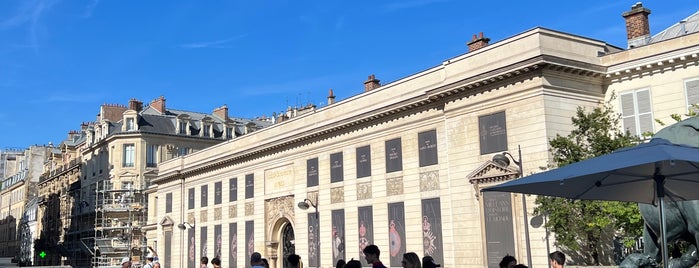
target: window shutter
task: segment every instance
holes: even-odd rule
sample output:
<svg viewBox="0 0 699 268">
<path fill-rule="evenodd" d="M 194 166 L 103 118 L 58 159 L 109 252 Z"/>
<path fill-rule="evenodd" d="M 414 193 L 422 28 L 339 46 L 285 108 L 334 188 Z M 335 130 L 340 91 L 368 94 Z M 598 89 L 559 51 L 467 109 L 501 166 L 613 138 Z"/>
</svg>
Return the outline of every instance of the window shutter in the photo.
<svg viewBox="0 0 699 268">
<path fill-rule="evenodd" d="M 622 118 L 623 129 L 630 132 L 633 135 L 637 135 L 636 131 L 635 110 L 634 102 L 633 93 L 620 94 L 620 99 Z"/>
<path fill-rule="evenodd" d="M 697 80 L 687 81 L 685 83 L 686 92 L 687 100 L 687 104 L 691 109 L 691 105 L 695 104 L 699 104 L 699 79 L 695 79 Z"/>
<path fill-rule="evenodd" d="M 637 91 L 638 120 L 640 133 L 638 135 L 648 132 L 653 132 L 653 122 L 650 95 L 650 90 Z"/>
</svg>

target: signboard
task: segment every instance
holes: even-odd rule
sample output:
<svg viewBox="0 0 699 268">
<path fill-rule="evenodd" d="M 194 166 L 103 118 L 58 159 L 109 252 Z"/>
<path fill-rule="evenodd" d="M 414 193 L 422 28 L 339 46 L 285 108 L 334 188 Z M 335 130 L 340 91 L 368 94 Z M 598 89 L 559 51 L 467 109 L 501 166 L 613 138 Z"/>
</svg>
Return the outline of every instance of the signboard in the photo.
<svg viewBox="0 0 699 268">
<path fill-rule="evenodd" d="M 512 202 L 510 193 L 498 192 L 483 192 L 483 197 L 484 219 L 486 235 L 486 250 L 488 267 L 498 268 L 500 260 L 507 255 L 515 255 L 515 251 L 513 225 Z"/>
<path fill-rule="evenodd" d="M 503 151 L 507 151 L 507 139 L 506 122 L 505 111 L 500 112 L 488 115 L 480 116 L 478 120 L 479 124 L 480 150 L 481 155 L 491 153 Z"/>
<path fill-rule="evenodd" d="M 371 176 L 371 153 L 370 146 L 369 145 L 365 146 L 356 148 L 356 156 L 357 178 L 361 178 Z"/>
</svg>

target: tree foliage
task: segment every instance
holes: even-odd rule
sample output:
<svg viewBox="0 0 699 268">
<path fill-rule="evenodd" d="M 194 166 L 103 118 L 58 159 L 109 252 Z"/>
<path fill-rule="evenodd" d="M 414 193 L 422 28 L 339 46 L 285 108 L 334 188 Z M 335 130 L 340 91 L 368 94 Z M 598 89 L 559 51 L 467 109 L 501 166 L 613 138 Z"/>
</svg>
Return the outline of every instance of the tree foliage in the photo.
<svg viewBox="0 0 699 268">
<path fill-rule="evenodd" d="M 546 226 L 555 233 L 556 244 L 565 250 L 578 265 L 610 265 L 612 252 L 610 245 L 613 237 L 634 238 L 640 236 L 642 232 L 643 221 L 636 203 L 605 201 L 575 200 L 553 197 L 539 196 L 536 201 L 538 206 L 535 210 L 535 214 L 548 214 L 548 221 Z M 576 114 L 572 119 L 574 130 L 566 136 L 558 135 L 549 142 L 554 161 L 557 166 L 562 166 L 594 157 L 610 153 L 617 149 L 634 145 L 639 142 L 639 138 L 619 129 L 620 116 L 614 112 L 607 104 L 587 112 L 583 108 L 578 107 Z"/>
</svg>

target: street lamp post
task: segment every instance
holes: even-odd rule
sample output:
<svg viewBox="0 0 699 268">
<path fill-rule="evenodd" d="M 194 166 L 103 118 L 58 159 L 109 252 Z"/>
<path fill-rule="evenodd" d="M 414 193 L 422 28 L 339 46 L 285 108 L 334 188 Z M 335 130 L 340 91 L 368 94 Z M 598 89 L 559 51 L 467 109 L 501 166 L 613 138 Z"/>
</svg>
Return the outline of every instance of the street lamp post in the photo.
<svg viewBox="0 0 699 268">
<path fill-rule="evenodd" d="M 298 203 L 298 207 L 303 210 L 307 210 L 311 205 L 315 210 L 315 214 L 316 224 L 315 232 L 319 234 L 319 227 L 318 212 L 318 208 L 317 204 L 313 203 L 313 201 L 307 198 L 306 197 L 303 201 Z M 317 255 L 316 258 L 316 264 L 318 268 L 320 267 L 320 247 L 319 249 L 320 239 L 318 235 L 314 238 L 316 239 L 315 247 L 315 251 Z"/>
<path fill-rule="evenodd" d="M 514 163 L 518 166 L 519 172 L 519 178 L 523 177 L 522 155 L 520 146 L 518 146 L 518 159 L 515 159 L 513 155 L 506 151 L 501 154 L 494 155 L 492 161 L 502 166 L 509 166 L 511 158 Z M 526 203 L 526 198 L 525 194 L 521 194 L 522 196 L 522 202 L 524 222 L 525 241 L 526 249 L 527 256 L 528 266 L 532 267 L 532 260 L 528 226 L 529 222 L 528 219 L 528 215 Z"/>
<path fill-rule="evenodd" d="M 194 231 L 194 236 L 196 237 L 195 221 L 192 223 L 184 222 L 177 225 L 177 227 L 181 230 L 183 234 L 182 235 L 184 238 L 184 231 L 187 229 L 193 229 Z M 188 247 L 187 247 L 186 251 L 184 246 L 182 246 L 182 253 L 181 258 L 188 255 Z M 181 265 L 182 267 L 186 267 L 186 266 L 183 261 L 181 261 Z M 196 244 L 192 245 L 196 248 Z M 187 241 L 187 238 L 183 240 Z M 195 252 L 195 257 L 196 255 L 196 250 Z"/>
</svg>

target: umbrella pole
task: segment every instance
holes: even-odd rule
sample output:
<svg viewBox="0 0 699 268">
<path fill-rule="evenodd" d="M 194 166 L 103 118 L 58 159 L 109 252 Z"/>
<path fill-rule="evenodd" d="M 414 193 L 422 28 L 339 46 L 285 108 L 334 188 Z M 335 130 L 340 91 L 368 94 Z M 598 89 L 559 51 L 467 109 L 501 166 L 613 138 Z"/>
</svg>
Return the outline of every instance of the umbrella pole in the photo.
<svg viewBox="0 0 699 268">
<path fill-rule="evenodd" d="M 664 187 L 663 182 L 664 184 L 665 177 L 657 174 L 657 170 L 655 176 L 654 174 L 654 179 L 656 183 L 656 190 L 659 203 L 660 228 L 661 244 L 662 261 L 665 268 L 669 267 L 669 262 L 668 264 L 669 259 L 667 249 L 668 251 L 667 243 L 667 239 L 665 231 L 666 227 L 665 225 L 664 200 Z"/>
</svg>

